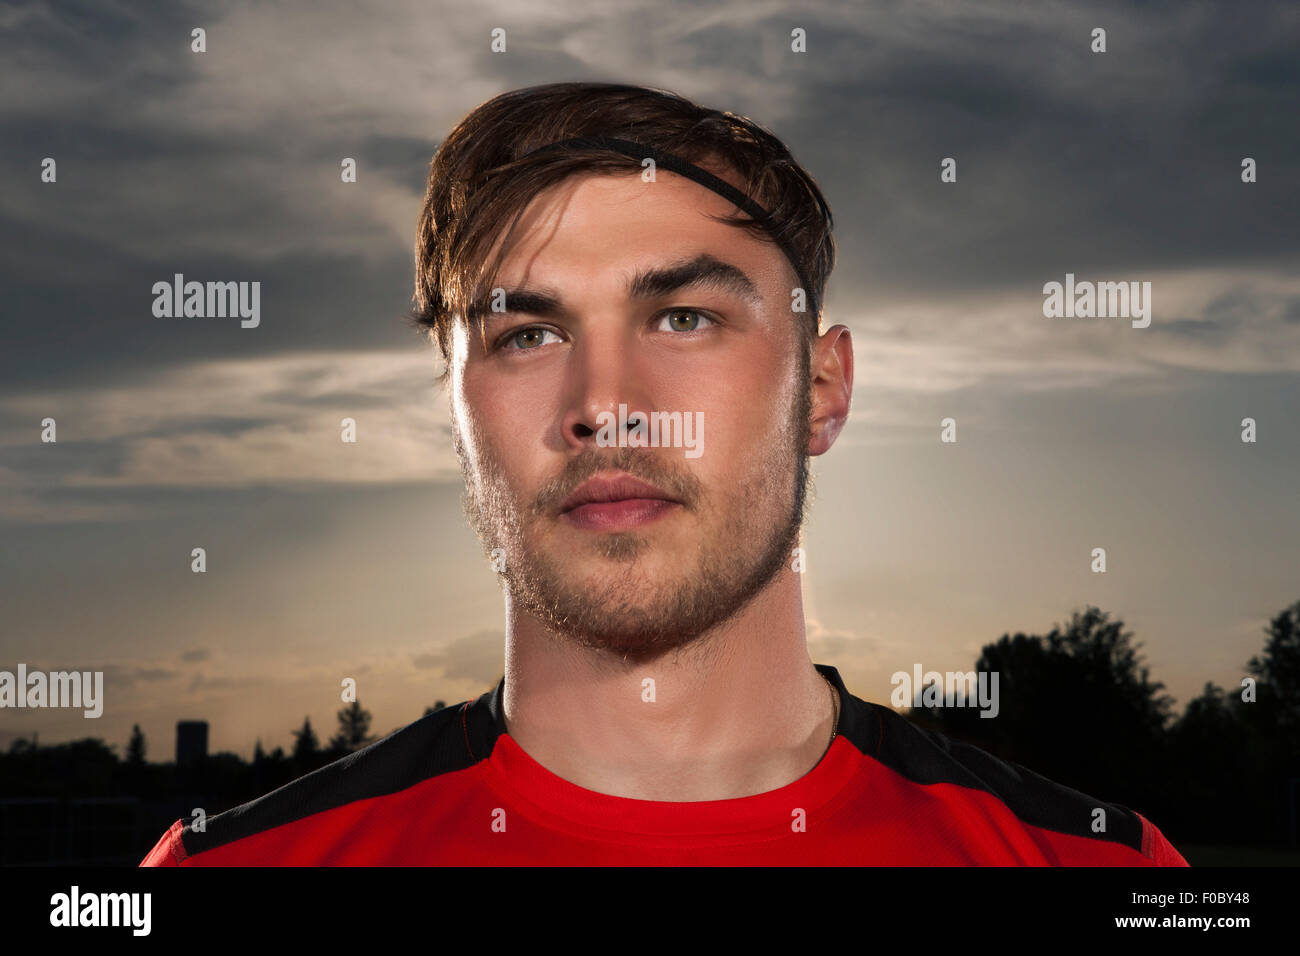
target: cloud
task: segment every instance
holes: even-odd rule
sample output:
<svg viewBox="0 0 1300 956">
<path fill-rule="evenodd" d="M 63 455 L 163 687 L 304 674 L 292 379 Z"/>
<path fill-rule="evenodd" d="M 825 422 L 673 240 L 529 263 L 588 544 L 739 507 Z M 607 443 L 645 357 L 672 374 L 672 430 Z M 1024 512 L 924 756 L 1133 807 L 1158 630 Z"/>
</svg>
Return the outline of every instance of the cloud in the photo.
<svg viewBox="0 0 1300 956">
<path fill-rule="evenodd" d="M 136 670 L 135 676 L 139 679 L 146 681 L 154 681 L 169 680 L 177 676 L 177 672 L 175 671 L 163 668 L 144 668 Z"/>
<path fill-rule="evenodd" d="M 260 676 L 226 675 L 207 675 L 201 672 L 195 674 L 188 685 L 187 693 L 192 695 L 198 692 L 241 690 L 255 686 L 271 684 L 271 680 Z"/>
<path fill-rule="evenodd" d="M 432 359 L 426 351 L 353 353 L 305 353 L 249 359 L 213 360 L 162 370 L 133 383 L 117 381 L 75 390 L 42 390 L 0 400 L 0 447 L 16 465 L 0 469 L 0 487 L 9 489 L 0 505 L 0 518 L 25 521 L 130 518 L 131 509 L 95 501 L 93 493 L 145 488 L 238 488 L 256 485 L 333 484 L 393 484 L 461 480 L 449 436 L 444 400 L 432 384 Z M 39 422 L 48 415 L 58 421 L 57 443 L 39 442 Z M 356 421 L 356 443 L 342 442 L 341 421 L 347 417 Z"/>
<path fill-rule="evenodd" d="M 493 685 L 502 677 L 504 664 L 504 634 L 500 631 L 484 630 L 450 642 L 437 651 L 417 655 L 412 659 L 415 666 L 422 669 L 442 668 L 446 679 L 465 679 L 481 684 Z"/>
<path fill-rule="evenodd" d="M 139 663 L 119 662 L 109 664 L 97 663 L 84 658 L 53 660 L 47 659 L 39 660 L 29 659 L 22 660 L 29 672 L 102 672 L 105 687 L 114 690 L 127 690 L 141 682 L 154 683 L 169 681 L 179 676 L 177 671 Z M 16 660 L 3 666 L 11 670 L 19 662 Z"/>
<path fill-rule="evenodd" d="M 709 9 L 626 0 L 561 8 L 489 1 L 472 17 L 454 17 L 416 0 L 386 4 L 383 16 L 357 17 L 345 3 L 234 3 L 202 14 L 108 2 L 75 18 L 33 6 L 6 14 L 12 25 L 0 47 L 0 114 L 18 138 L 48 137 L 50 116 L 75 133 L 44 147 L 66 161 L 66 182 L 85 180 L 89 169 L 113 188 L 83 193 L 76 214 L 60 219 L 66 232 L 147 258 L 237 255 L 258 263 L 301 252 L 380 261 L 411 242 L 427 162 L 438 142 L 467 111 L 500 91 L 550 80 L 619 76 L 637 62 L 639 83 L 675 89 L 715 107 L 746 113 L 787 135 L 830 188 L 841 224 L 871 224 L 879 275 L 903 286 L 927 269 L 930 249 L 949 265 L 934 280 L 991 266 L 1003 277 L 1021 270 L 1026 257 L 1006 255 L 1009 248 L 1041 257 L 1046 220 L 1071 223 L 1059 240 L 1075 250 L 1179 255 L 1213 235 L 1180 190 L 1214 171 L 1221 142 L 1243 141 L 1272 161 L 1275 184 L 1296 156 L 1294 124 L 1263 122 L 1273 110 L 1281 120 L 1298 73 L 1285 41 L 1297 20 L 1286 4 L 1254 4 L 1247 31 L 1234 13 L 1166 3 L 1105 10 L 1112 52 L 1098 56 L 1087 49 L 1095 16 L 1062 2 L 1032 6 L 979 2 L 844 7 L 829 0 L 802 7 L 796 24 L 809 32 L 809 53 L 790 52 L 791 20 L 785 8 L 736 0 Z M 1212 230 L 1258 250 L 1297 239 L 1275 231 L 1252 239 L 1250 205 L 1219 206 Z M 43 223 L 50 213 L 48 190 L 10 190 L 3 201 L 18 223 Z M 941 154 L 959 158 L 963 187 L 934 189 Z M 197 18 L 208 32 L 208 52 L 191 53 L 188 40 Z M 338 164 L 347 155 L 360 163 L 358 183 L 341 183 Z M 1145 143 L 1164 144 L 1177 163 L 1135 153 Z M 488 52 L 491 26 L 507 30 L 507 53 Z M 135 228 L 121 229 L 122 210 L 130 210 Z"/>
<path fill-rule="evenodd" d="M 1063 281 L 1065 273 L 1041 275 L 1034 284 L 1011 292 L 929 296 L 888 303 L 845 321 L 854 336 L 855 393 L 849 428 L 866 426 L 883 435 L 891 427 L 924 428 L 928 437 L 938 426 L 930 399 L 963 392 L 967 422 L 973 421 L 971 394 L 1005 395 L 1068 390 L 1175 390 L 1196 385 L 1204 373 L 1263 375 L 1300 372 L 1300 326 L 1288 319 L 1300 292 L 1300 269 L 1275 271 L 1240 267 L 1097 276 L 1079 275 L 1078 280 L 1151 281 L 1153 317 L 1149 328 L 1135 330 L 1127 318 L 1051 319 L 1042 316 L 1042 282 Z"/>
<path fill-rule="evenodd" d="M 808 615 L 805 624 L 805 632 L 810 655 L 814 661 L 833 660 L 847 666 L 864 667 L 876 662 L 884 650 L 892 646 L 892 642 L 882 638 L 867 635 L 851 629 L 828 627 L 819 617 Z"/>
</svg>

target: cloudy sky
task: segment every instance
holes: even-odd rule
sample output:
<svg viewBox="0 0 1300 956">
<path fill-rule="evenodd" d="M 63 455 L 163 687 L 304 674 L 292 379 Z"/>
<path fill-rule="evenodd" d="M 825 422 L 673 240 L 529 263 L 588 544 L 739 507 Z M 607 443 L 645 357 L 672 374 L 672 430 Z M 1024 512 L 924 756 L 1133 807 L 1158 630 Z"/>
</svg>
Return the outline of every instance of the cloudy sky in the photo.
<svg viewBox="0 0 1300 956">
<path fill-rule="evenodd" d="M 380 734 L 412 721 L 435 699 L 457 702 L 489 688 L 502 671 L 501 594 L 460 511 L 460 482 L 430 348 L 402 323 L 412 292 L 412 245 L 428 162 L 438 143 L 469 110 L 503 90 L 562 80 L 605 80 L 672 89 L 705 105 L 746 114 L 782 137 L 822 186 L 835 215 L 839 259 L 827 291 L 827 320 L 853 329 L 857 372 L 852 418 L 835 449 L 816 462 L 805 591 L 812 659 L 837 666 L 857 696 L 887 702 L 893 671 L 970 669 L 981 646 L 1008 632 L 1041 633 L 1091 602 L 1125 620 L 1181 707 L 1207 681 L 1236 686 L 1269 618 L 1300 597 L 1300 191 L 1297 187 L 1300 8 L 1294 4 L 818 3 L 720 2 L 709 6 L 625 0 L 574 3 L 440 2 L 135 3 L 95 1 L 0 6 L 0 603 L 0 668 L 104 670 L 105 715 L 93 723 L 63 711 L 0 711 L 0 745 L 37 731 L 45 743 L 95 734 L 121 746 L 139 722 L 155 759 L 171 759 L 176 719 L 209 719 L 212 748 L 250 755 L 255 740 L 286 747 L 303 717 L 332 733 L 341 678 L 352 676 Z M 261 281 L 261 321 L 154 318 L 152 286 L 180 272 L 190 278 Z M 1151 281 L 1153 322 L 1043 317 L 1044 282 Z M 339 442 L 340 418 L 358 420 L 359 443 Z M 940 419 L 958 420 L 958 443 L 939 443 Z M 1107 574 L 1089 571 L 1094 546 L 1108 549 Z M 957 159 L 957 183 L 940 183 L 941 158 Z M 342 158 L 358 160 L 358 182 L 339 182 Z M 207 574 L 190 573 L 193 547 L 207 549 Z M 1240 441 L 1242 418 L 1257 419 L 1258 443 Z M 793 28 L 807 30 L 807 53 L 789 51 Z M 206 29 L 207 53 L 190 52 L 193 28 Z M 1107 52 L 1090 52 L 1094 27 L 1107 30 Z M 57 443 L 40 442 L 45 417 L 57 420 Z M 1258 182 L 1242 183 L 1242 158 L 1256 160 Z M 507 52 L 489 50 L 494 27 L 506 29 Z M 44 158 L 56 159 L 57 183 L 40 181 Z"/>
</svg>

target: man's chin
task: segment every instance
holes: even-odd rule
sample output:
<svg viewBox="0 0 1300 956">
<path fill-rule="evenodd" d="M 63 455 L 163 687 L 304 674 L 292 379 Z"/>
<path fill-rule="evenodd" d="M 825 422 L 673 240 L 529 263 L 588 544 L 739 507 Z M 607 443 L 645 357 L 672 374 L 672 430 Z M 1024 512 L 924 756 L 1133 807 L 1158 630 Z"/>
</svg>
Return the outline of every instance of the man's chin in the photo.
<svg viewBox="0 0 1300 956">
<path fill-rule="evenodd" d="M 700 571 L 685 567 L 680 559 L 654 546 L 639 556 L 621 560 L 598 554 L 569 552 L 562 555 L 546 553 L 517 579 L 513 589 L 516 597 L 545 624 L 584 645 L 610 651 L 619 656 L 644 659 L 679 648 L 697 637 L 701 629 L 698 613 Z"/>
<path fill-rule="evenodd" d="M 664 619 L 662 605 L 630 605 L 613 602 L 594 605 L 574 605 L 561 601 L 556 609 L 565 625 L 556 629 L 564 639 L 586 648 L 600 651 L 632 663 L 643 664 L 680 650 L 698 639 L 703 633 L 698 620 L 691 618 L 675 621 Z"/>
<path fill-rule="evenodd" d="M 652 576 L 667 572 L 675 566 L 673 555 L 698 553 L 699 545 L 695 540 L 697 529 L 690 529 L 686 535 L 681 527 L 672 527 L 662 521 L 636 530 L 602 531 L 576 527 L 561 521 L 551 528 L 541 545 L 545 558 L 553 567 L 562 568 L 570 576 L 580 578 L 611 574 L 643 573 Z"/>
<path fill-rule="evenodd" d="M 698 576 L 697 570 L 685 566 L 681 558 L 655 544 L 619 538 L 585 548 L 574 548 L 564 553 L 547 555 L 544 559 L 547 570 L 545 578 L 567 593 L 581 596 L 593 605 L 608 605 L 612 615 L 620 608 L 626 608 L 633 613 L 649 612 L 657 607 L 662 608 L 672 593 L 691 584 Z"/>
</svg>

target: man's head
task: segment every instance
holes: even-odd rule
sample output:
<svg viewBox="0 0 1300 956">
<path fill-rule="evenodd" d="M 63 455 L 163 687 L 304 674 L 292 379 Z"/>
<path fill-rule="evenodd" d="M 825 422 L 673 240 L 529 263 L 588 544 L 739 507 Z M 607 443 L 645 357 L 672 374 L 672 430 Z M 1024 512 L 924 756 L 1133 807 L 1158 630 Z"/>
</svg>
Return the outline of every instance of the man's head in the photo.
<svg viewBox="0 0 1300 956">
<path fill-rule="evenodd" d="M 792 311 L 792 302 L 819 301 L 834 258 L 829 212 L 817 188 L 774 137 L 740 118 L 695 106 L 668 93 L 604 84 L 559 84 L 503 94 L 474 111 L 442 145 L 433 163 L 417 243 L 417 314 L 446 359 L 454 442 L 465 475 L 467 511 L 486 548 L 504 557 L 503 576 L 513 605 L 567 638 L 639 661 L 681 647 L 733 616 L 788 563 L 803 518 L 809 456 L 828 449 L 847 413 L 852 351 L 838 328 L 819 338 L 818 315 Z M 608 135 L 681 156 L 728 182 L 768 209 L 796 263 L 728 200 L 685 176 L 659 169 L 651 181 L 639 160 L 600 150 L 529 152 L 561 139 Z M 680 447 L 638 447 L 625 425 L 644 427 L 657 417 L 671 435 L 695 425 L 696 458 Z M 800 271 L 818 288 L 798 292 Z M 629 477 L 652 487 L 624 488 Z"/>
</svg>

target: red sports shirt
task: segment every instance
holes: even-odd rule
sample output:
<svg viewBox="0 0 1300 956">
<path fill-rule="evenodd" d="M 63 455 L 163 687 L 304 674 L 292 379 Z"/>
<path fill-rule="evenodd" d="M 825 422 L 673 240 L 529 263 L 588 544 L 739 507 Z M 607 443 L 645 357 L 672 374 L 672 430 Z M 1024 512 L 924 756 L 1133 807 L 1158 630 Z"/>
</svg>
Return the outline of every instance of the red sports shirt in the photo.
<svg viewBox="0 0 1300 956">
<path fill-rule="evenodd" d="M 1186 862 L 1155 826 L 1131 809 L 1092 798 L 975 748 L 916 727 L 891 710 L 850 695 L 834 667 L 816 665 L 836 686 L 842 703 L 837 736 L 817 766 L 798 780 L 774 791 L 736 799 L 683 803 L 626 799 L 586 790 L 551 773 L 527 755 L 507 733 L 502 720 L 503 681 L 479 698 L 431 714 L 361 750 L 266 795 L 208 819 L 202 833 L 178 819 L 146 857 L 142 866 L 393 865 L 876 865 L 1088 865 L 1187 866 Z M 1104 811 L 1105 832 L 1092 832 L 1098 807 Z"/>
</svg>

